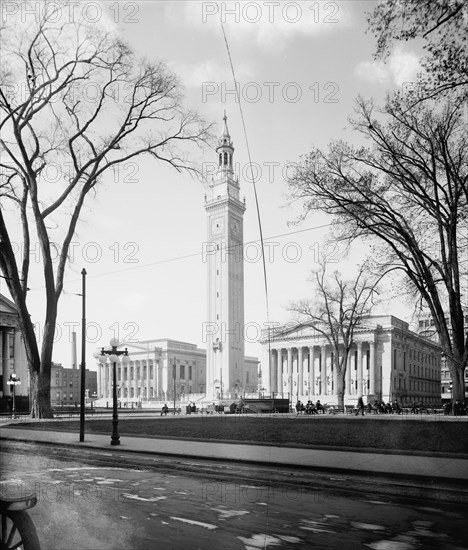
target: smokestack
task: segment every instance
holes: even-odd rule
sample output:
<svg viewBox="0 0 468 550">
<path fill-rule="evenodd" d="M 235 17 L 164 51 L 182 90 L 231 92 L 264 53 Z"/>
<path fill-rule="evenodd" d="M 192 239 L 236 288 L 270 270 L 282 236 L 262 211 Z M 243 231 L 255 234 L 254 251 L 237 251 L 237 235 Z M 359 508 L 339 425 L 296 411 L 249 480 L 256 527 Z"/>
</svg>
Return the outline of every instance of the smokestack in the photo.
<svg viewBox="0 0 468 550">
<path fill-rule="evenodd" d="M 76 332 L 72 332 L 71 353 L 71 365 L 73 369 L 77 369 L 77 357 L 76 336 Z"/>
</svg>

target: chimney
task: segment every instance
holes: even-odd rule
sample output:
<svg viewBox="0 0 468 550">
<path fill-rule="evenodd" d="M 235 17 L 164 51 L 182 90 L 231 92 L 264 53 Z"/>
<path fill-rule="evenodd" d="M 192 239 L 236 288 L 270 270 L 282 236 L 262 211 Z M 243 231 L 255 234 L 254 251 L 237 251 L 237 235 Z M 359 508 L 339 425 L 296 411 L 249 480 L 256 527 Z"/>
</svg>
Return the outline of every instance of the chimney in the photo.
<svg viewBox="0 0 468 550">
<path fill-rule="evenodd" d="M 72 369 L 76 369 L 77 367 L 77 358 L 76 337 L 76 332 L 72 332 L 71 351 L 71 363 Z"/>
</svg>

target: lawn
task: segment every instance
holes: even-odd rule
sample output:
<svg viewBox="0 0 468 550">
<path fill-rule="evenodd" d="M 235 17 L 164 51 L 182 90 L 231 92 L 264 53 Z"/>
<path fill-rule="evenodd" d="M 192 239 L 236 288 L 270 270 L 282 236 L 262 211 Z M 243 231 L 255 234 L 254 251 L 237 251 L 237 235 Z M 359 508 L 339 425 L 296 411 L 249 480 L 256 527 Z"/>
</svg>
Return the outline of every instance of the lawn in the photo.
<svg viewBox="0 0 468 550">
<path fill-rule="evenodd" d="M 377 450 L 398 450 L 403 451 L 468 453 L 468 424 L 464 422 L 402 420 L 367 417 L 363 418 L 272 416 L 266 417 L 213 416 L 190 418 L 179 417 L 161 418 L 121 418 L 119 422 L 119 434 L 150 437 L 173 438 L 260 443 L 284 446 L 331 446 L 343 448 L 361 448 Z M 79 431 L 79 421 L 44 422 L 16 424 L 9 427 L 50 430 Z M 86 432 L 111 434 L 112 424 L 110 419 L 86 421 Z"/>
</svg>

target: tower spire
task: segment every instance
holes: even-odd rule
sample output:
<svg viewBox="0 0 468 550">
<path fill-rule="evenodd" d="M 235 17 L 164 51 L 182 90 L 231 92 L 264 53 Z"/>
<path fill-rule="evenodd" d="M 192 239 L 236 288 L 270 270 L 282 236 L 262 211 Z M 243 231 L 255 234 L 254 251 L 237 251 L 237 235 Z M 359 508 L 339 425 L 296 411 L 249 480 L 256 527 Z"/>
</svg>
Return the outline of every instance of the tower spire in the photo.
<svg viewBox="0 0 468 550">
<path fill-rule="evenodd" d="M 227 117 L 226 110 L 224 110 L 223 122 L 224 120 L 223 131 L 218 142 L 218 146 L 216 150 L 218 154 L 218 163 L 219 169 L 224 170 L 232 171 L 234 146 L 230 136 L 227 124 Z"/>
</svg>

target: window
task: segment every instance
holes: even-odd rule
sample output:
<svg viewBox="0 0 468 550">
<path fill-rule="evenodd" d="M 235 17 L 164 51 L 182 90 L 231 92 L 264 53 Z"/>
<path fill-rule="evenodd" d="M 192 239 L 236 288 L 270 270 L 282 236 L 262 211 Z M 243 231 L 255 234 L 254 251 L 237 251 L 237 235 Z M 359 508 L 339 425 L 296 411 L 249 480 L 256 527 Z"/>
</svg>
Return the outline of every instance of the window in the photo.
<svg viewBox="0 0 468 550">
<path fill-rule="evenodd" d="M 180 365 L 180 379 L 185 379 L 185 365 Z"/>
<path fill-rule="evenodd" d="M 249 382 L 249 374 L 250 374 L 247 370 L 246 375 L 246 384 L 250 383 Z"/>
<path fill-rule="evenodd" d="M 189 365 L 188 370 L 188 376 L 189 380 L 192 380 L 192 367 L 193 366 Z"/>
</svg>

